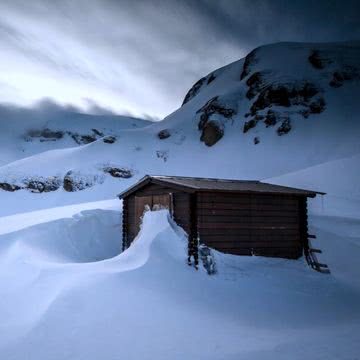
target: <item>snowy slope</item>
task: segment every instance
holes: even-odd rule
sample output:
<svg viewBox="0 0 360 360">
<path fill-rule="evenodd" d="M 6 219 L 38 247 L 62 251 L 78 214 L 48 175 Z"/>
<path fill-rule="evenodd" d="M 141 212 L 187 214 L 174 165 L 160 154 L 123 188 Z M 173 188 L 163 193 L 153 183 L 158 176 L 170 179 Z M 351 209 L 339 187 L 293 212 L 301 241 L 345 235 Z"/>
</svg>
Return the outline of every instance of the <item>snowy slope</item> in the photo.
<svg viewBox="0 0 360 360">
<path fill-rule="evenodd" d="M 0 138 L 1 157 L 0 158 L 0 166 L 12 162 L 16 160 L 49 150 L 76 147 L 80 145 L 74 140 L 81 142 L 79 135 L 87 135 L 96 138 L 102 137 L 93 130 L 96 130 L 106 135 L 118 136 L 123 129 L 130 129 L 142 127 L 149 125 L 150 121 L 123 116 L 111 115 L 107 114 L 97 115 L 84 114 L 76 112 L 76 109 L 68 109 L 49 102 L 43 102 L 32 108 L 21 108 L 8 105 L 0 105 L 0 123 L 1 127 Z"/>
<path fill-rule="evenodd" d="M 0 201 L 12 202 L 9 208 L 0 209 L 2 216 L 19 212 L 20 200 L 23 211 L 112 198 L 145 174 L 168 174 L 248 179 L 276 179 L 280 176 L 308 169 L 330 163 L 334 164 L 328 175 L 332 174 L 336 166 L 342 166 L 342 159 L 353 159 L 354 165 L 348 166 L 354 168 L 358 160 L 360 125 L 358 110 L 360 62 L 360 42 L 319 44 L 283 43 L 264 46 L 254 50 L 245 58 L 215 71 L 203 79 L 192 88 L 183 106 L 160 122 L 144 127 L 131 125 L 131 129 L 122 129 L 114 143 L 105 143 L 100 136 L 94 142 L 74 147 L 67 143 L 62 146 L 54 146 L 58 150 L 40 151 L 27 150 L 22 158 L 4 165 L 0 167 L 0 183 L 14 184 L 21 189 L 14 192 L 0 191 Z M 94 127 L 100 130 L 107 128 L 115 132 L 111 118 L 103 127 L 103 119 L 91 117 L 91 126 L 85 127 L 88 119 L 72 131 L 87 133 Z M 49 192 L 35 194 L 23 189 L 32 180 L 57 184 Z M 327 191 L 328 185 L 304 173 L 304 182 L 296 182 L 297 186 Z M 84 190 L 73 193 L 66 192 L 61 185 L 69 171 Z M 351 178 L 344 175 L 344 186 L 351 186 L 360 182 L 360 173 L 353 169 Z M 106 168 L 122 169 L 130 175 L 115 179 L 106 172 Z M 74 123 L 58 119 L 50 126 L 55 129 L 69 129 Z"/>
<path fill-rule="evenodd" d="M 314 214 L 326 216 L 336 216 L 360 219 L 360 188 L 359 184 L 360 178 L 360 153 L 352 156 L 341 159 L 331 161 L 273 178 L 267 179 L 269 182 L 283 185 L 303 187 L 308 188 L 315 187 L 327 193 L 327 195 L 322 197 L 318 197 L 310 202 L 310 211 Z"/>
<path fill-rule="evenodd" d="M 350 283 L 342 280 L 354 274 L 340 264 L 329 277 L 309 270 L 303 260 L 293 261 L 252 257 L 240 257 L 215 253 L 218 274 L 210 278 L 202 268 L 197 272 L 186 265 L 186 244 L 182 230 L 169 220 L 166 210 L 145 213 L 141 231 L 133 245 L 125 252 L 116 256 L 120 243 L 118 233 L 120 214 L 116 211 L 97 209 L 84 212 L 71 218 L 44 223 L 0 236 L 0 355 L 2 359 L 18 360 L 26 358 L 30 360 L 129 359 L 213 359 L 349 359 L 355 359 L 360 351 L 358 336 L 360 329 L 360 284 L 356 279 Z M 320 229 L 325 223 L 316 222 L 321 240 L 337 237 L 332 230 L 323 233 Z M 345 237 L 342 248 L 353 250 L 353 257 L 359 256 L 359 247 L 353 247 Z M 333 221 L 339 230 L 348 227 L 339 219 Z M 35 213 L 33 221 L 41 222 Z"/>
</svg>

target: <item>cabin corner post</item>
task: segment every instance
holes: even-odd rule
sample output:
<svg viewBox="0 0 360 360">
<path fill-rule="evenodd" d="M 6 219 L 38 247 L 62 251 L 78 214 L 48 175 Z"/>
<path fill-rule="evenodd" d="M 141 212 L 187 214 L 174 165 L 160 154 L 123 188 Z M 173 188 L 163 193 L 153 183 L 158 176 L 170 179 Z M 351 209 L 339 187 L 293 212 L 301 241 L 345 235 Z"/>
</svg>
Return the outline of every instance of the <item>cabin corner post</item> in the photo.
<svg viewBox="0 0 360 360">
<path fill-rule="evenodd" d="M 190 195 L 190 232 L 188 242 L 188 264 L 192 266 L 192 257 L 194 260 L 194 265 L 197 270 L 198 268 L 198 235 L 197 212 L 197 194 L 195 193 Z"/>
<path fill-rule="evenodd" d="M 308 229 L 308 219 L 307 202 L 307 198 L 305 197 L 306 198 L 299 199 L 300 209 L 299 213 L 300 217 L 300 233 L 302 245 L 303 247 L 304 255 L 307 261 L 308 261 L 309 257 L 309 250 Z"/>
<path fill-rule="evenodd" d="M 128 233 L 127 235 L 128 229 L 128 225 L 127 227 L 128 221 L 128 202 L 127 198 L 124 198 L 123 201 L 122 223 L 122 251 L 124 251 L 127 249 L 128 245 L 127 239 Z"/>
</svg>

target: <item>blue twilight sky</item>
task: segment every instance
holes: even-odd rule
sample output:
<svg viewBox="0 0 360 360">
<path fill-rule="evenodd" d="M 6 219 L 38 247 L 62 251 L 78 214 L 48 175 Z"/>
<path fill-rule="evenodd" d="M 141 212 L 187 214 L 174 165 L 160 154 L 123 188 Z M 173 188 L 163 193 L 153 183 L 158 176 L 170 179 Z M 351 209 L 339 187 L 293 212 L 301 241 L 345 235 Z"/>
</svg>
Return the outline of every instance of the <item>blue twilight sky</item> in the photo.
<svg viewBox="0 0 360 360">
<path fill-rule="evenodd" d="M 89 111 L 111 111 L 149 117 L 162 118 L 180 106 L 186 92 L 197 79 L 215 69 L 242 57 L 253 48 L 269 42 L 286 41 L 336 41 L 360 39 L 360 1 L 252 0 L 167 0 L 160 1 L 142 0 L 131 1 L 124 0 L 0 0 L 0 102 L 26 106 L 47 97 L 61 104 L 71 104 Z"/>
</svg>

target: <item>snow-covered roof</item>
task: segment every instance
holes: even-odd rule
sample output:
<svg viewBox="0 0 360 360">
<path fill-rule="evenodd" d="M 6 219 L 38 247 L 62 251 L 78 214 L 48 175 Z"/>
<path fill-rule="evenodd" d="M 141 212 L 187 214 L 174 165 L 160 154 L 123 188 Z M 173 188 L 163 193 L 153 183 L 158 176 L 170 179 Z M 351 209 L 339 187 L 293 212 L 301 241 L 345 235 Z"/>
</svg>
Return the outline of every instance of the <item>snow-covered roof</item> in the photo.
<svg viewBox="0 0 360 360">
<path fill-rule="evenodd" d="M 119 198 L 124 198 L 137 190 L 150 183 L 156 183 L 162 185 L 167 185 L 187 192 L 210 191 L 228 192 L 261 193 L 282 194 L 302 196 L 310 197 L 314 197 L 318 194 L 324 195 L 326 193 L 314 191 L 289 187 L 261 182 L 256 180 L 238 180 L 228 179 L 206 178 L 193 177 L 173 176 L 157 176 L 147 175 L 132 186 L 123 192 L 119 194 Z"/>
</svg>

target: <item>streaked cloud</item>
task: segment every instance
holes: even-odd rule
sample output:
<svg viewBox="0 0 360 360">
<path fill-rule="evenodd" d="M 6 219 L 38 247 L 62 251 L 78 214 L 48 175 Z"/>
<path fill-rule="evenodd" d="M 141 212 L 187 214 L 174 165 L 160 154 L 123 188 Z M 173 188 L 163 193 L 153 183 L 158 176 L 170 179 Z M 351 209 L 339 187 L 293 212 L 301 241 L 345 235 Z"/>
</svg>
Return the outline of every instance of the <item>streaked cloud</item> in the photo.
<svg viewBox="0 0 360 360">
<path fill-rule="evenodd" d="M 93 102 L 100 108 L 121 113 L 162 117 L 174 110 L 180 105 L 187 90 L 198 78 L 217 68 L 240 58 L 253 48 L 266 43 L 278 41 L 339 41 L 360 38 L 359 12 L 360 3 L 356 1 L 312 1 L 206 0 L 161 1 L 59 0 L 35 0 L 31 1 L 3 0 L 0 4 L 0 101 L 12 102 L 21 105 L 27 105 L 46 97 L 63 104 L 69 103 L 88 110 Z"/>
</svg>

